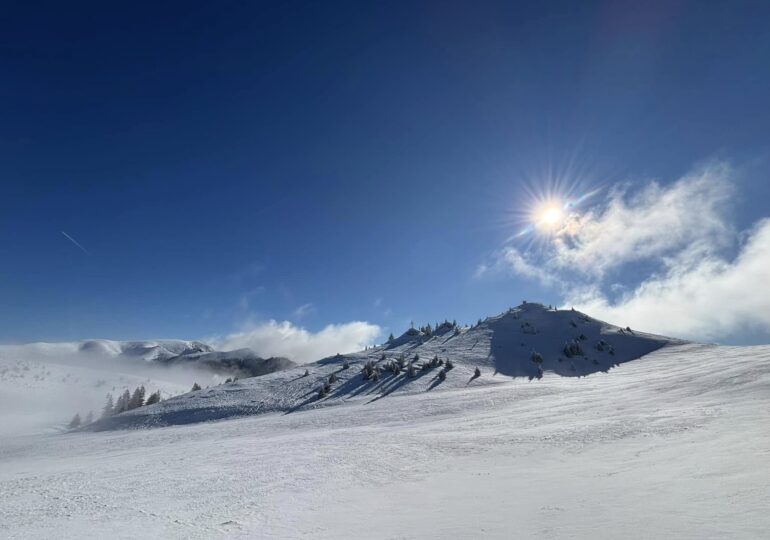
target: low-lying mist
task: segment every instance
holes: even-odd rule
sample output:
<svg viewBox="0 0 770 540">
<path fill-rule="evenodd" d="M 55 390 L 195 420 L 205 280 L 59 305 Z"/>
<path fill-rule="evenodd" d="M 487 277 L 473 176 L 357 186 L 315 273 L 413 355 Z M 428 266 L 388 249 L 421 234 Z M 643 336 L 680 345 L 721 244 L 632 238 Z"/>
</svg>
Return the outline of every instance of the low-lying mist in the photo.
<svg viewBox="0 0 770 540">
<path fill-rule="evenodd" d="M 185 364 L 164 365 L 152 360 L 120 354 L 110 354 L 101 350 L 83 349 L 80 343 L 67 343 L 0 346 L 0 441 L 9 434 L 30 434 L 64 429 L 77 412 L 84 420 L 90 411 L 96 418 L 100 417 L 108 392 L 116 398 L 127 389 L 131 391 L 143 385 L 147 395 L 159 390 L 163 399 L 189 391 L 195 381 L 204 387 L 221 383 L 228 375 Z"/>
</svg>

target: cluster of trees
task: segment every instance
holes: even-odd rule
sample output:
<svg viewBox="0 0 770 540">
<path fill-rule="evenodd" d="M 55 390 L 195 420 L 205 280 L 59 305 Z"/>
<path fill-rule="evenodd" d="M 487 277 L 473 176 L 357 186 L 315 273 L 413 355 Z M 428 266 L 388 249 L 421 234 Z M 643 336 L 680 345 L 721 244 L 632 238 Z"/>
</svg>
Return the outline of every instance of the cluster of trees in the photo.
<svg viewBox="0 0 770 540">
<path fill-rule="evenodd" d="M 601 352 L 606 351 L 610 353 L 608 354 L 614 355 L 614 347 L 605 341 L 604 340 L 600 340 L 596 345 L 596 349 Z"/>
<path fill-rule="evenodd" d="M 127 388 L 115 401 L 111 393 L 107 394 L 106 402 L 102 412 L 102 418 L 107 417 L 144 406 L 160 402 L 161 400 L 160 389 L 151 394 L 145 399 L 146 393 L 144 386 L 139 386 L 132 393 Z"/>
<path fill-rule="evenodd" d="M 146 393 L 144 386 L 139 386 L 131 393 L 127 388 L 116 400 L 110 392 L 106 397 L 106 402 L 102 410 L 101 418 L 105 418 L 117 414 L 140 407 L 157 403 L 161 401 L 160 389 L 151 394 L 145 399 Z M 67 426 L 71 429 L 90 424 L 94 421 L 94 416 L 93 412 L 89 412 L 84 419 L 77 412 Z"/>
<path fill-rule="evenodd" d="M 459 333 L 459 327 L 455 319 L 451 322 L 446 319 L 441 323 L 436 322 L 434 327 L 429 324 L 419 327 L 419 331 L 426 335 L 430 336 L 443 330 L 453 330 L 457 333 Z"/>
<path fill-rule="evenodd" d="M 77 412 L 68 425 L 69 429 L 74 429 L 78 427 L 92 423 L 94 421 L 94 417 L 93 412 L 89 411 L 84 420 L 82 420 L 80 415 Z"/>
<path fill-rule="evenodd" d="M 566 342 L 563 351 L 564 355 L 568 358 L 572 358 L 574 356 L 583 356 L 584 354 L 579 338 L 571 341 Z"/>
<path fill-rule="evenodd" d="M 384 352 L 378 360 L 368 360 L 361 367 L 361 375 L 364 380 L 379 381 L 383 372 L 389 372 L 395 377 L 405 371 L 408 378 L 416 377 L 418 366 L 421 371 L 428 371 L 437 367 L 444 367 L 437 376 L 441 381 L 445 380 L 448 372 L 454 368 L 454 364 L 449 360 L 439 359 L 437 355 L 430 360 L 417 364 L 421 360 L 418 353 L 408 362 L 403 352 L 396 358 L 388 358 Z M 323 398 L 329 395 L 333 384 L 339 380 L 336 373 L 332 373 L 318 389 L 318 397 Z M 349 364 L 346 360 L 343 364 L 342 369 L 349 369 Z M 304 377 L 310 373 L 306 370 Z"/>
</svg>

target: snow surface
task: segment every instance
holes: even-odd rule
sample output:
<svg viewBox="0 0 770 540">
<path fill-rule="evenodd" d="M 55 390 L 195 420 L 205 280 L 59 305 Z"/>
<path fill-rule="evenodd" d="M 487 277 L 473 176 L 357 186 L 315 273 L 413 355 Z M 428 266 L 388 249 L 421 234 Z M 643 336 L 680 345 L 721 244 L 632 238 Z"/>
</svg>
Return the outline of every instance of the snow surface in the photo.
<svg viewBox="0 0 770 540">
<path fill-rule="evenodd" d="M 477 385 L 503 384 L 513 377 L 537 378 L 541 376 L 538 365 L 531 360 L 534 351 L 543 357 L 542 370 L 568 376 L 579 376 L 610 369 L 614 366 L 635 359 L 665 345 L 682 342 L 668 338 L 624 330 L 571 310 L 555 311 L 538 304 L 525 304 L 495 317 L 490 317 L 475 327 L 455 330 L 448 324 L 429 336 L 411 330 L 392 342 L 360 352 L 326 358 L 315 363 L 186 394 L 150 407 L 136 409 L 94 424 L 90 429 L 118 429 L 182 424 L 270 412 L 293 412 L 349 402 L 365 403 L 402 394 L 449 391 Z M 413 361 L 417 369 L 416 377 L 410 378 L 404 370 L 397 376 L 383 370 L 379 381 L 365 380 L 361 374 L 361 367 L 370 360 L 383 368 L 403 355 L 405 361 Z M 436 356 L 455 363 L 443 382 L 437 377 L 442 368 L 422 371 L 420 365 Z M 584 354 L 568 358 L 563 351 L 565 344 L 575 340 L 580 342 Z M 333 374 L 337 379 L 327 397 L 319 399 L 318 390 Z M 471 379 L 477 366 L 485 376 Z M 347 369 L 342 368 L 345 361 L 351 366 Z M 596 349 L 603 342 L 602 351 Z"/>
<path fill-rule="evenodd" d="M 202 411 L 197 419 L 214 418 L 223 410 L 248 416 L 160 428 L 4 436 L 0 440 L 0 538 L 103 537 L 204 538 L 337 538 L 765 538 L 770 527 L 770 429 L 770 346 L 732 347 L 676 342 L 649 336 L 619 334 L 618 329 L 590 320 L 604 340 L 613 344 L 621 365 L 604 373 L 604 355 L 595 373 L 585 377 L 559 376 L 558 350 L 540 342 L 546 368 L 543 378 L 509 377 L 504 370 L 525 369 L 531 352 L 494 354 L 495 325 L 514 317 L 511 312 L 460 334 L 403 343 L 385 352 L 420 348 L 420 358 L 444 346 L 457 363 L 444 382 L 431 389 L 436 368 L 388 393 L 386 373 L 378 383 L 358 384 L 359 367 L 341 371 L 336 396 L 295 407 L 305 388 L 314 388 L 327 371 L 340 369 L 336 357 L 308 367 L 312 376 L 291 381 L 292 370 L 219 387 L 208 399 L 204 389 L 120 417 L 170 424 L 185 410 Z M 545 320 L 572 316 L 562 312 L 532 311 L 531 318 L 541 318 L 535 338 L 544 334 Z M 266 401 L 236 409 L 235 404 L 253 396 Z M 468 384 L 473 362 L 480 365 L 482 376 Z M 592 368 L 594 353 L 584 348 L 590 359 L 575 359 Z M 634 362 L 630 352 L 653 349 Z M 350 357 L 360 362 L 376 349 Z M 474 332 L 489 336 L 474 345 Z M 479 346 L 488 356 L 474 355 Z M 205 399 L 217 404 L 203 408 Z"/>
</svg>

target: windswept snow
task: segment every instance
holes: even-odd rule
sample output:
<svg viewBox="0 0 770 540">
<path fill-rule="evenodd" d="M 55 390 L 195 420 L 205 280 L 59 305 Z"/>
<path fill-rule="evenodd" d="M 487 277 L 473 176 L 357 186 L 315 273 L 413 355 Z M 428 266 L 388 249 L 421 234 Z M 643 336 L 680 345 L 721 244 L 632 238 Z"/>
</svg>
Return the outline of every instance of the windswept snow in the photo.
<svg viewBox="0 0 770 540">
<path fill-rule="evenodd" d="M 762 538 L 770 528 L 770 431 L 766 428 L 770 405 L 770 347 L 724 347 L 692 344 L 666 347 L 611 371 L 579 379 L 546 374 L 539 382 L 520 378 L 497 384 L 473 385 L 440 392 L 415 392 L 388 399 L 307 410 L 299 414 L 272 413 L 224 421 L 154 429 L 3 439 L 0 448 L 0 537 L 23 538 L 130 536 L 176 538 L 276 537 L 379 538 L 682 538 L 687 539 Z"/>
<path fill-rule="evenodd" d="M 770 346 L 732 347 L 687 343 L 621 330 L 570 311 L 555 312 L 529 305 L 460 331 L 446 328 L 432 336 L 414 335 L 372 350 L 195 392 L 116 416 L 98 429 L 164 425 L 155 429 L 123 429 L 0 437 L 0 538 L 107 537 L 220 538 L 604 538 L 751 539 L 765 537 L 770 527 L 770 429 Z M 403 353 L 408 358 L 449 358 L 456 364 L 442 383 L 436 367 L 408 380 L 383 370 L 379 382 L 361 378 L 361 365 L 373 358 L 383 365 Z M 558 360 L 566 339 L 572 339 L 584 333 L 583 354 Z M 317 398 L 317 389 L 333 372 L 337 378 L 328 397 Z M 543 377 L 530 366 L 532 348 L 542 354 Z M 576 370 L 560 373 L 565 361 L 576 362 Z M 477 365 L 482 376 L 470 380 Z"/>
<path fill-rule="evenodd" d="M 159 390 L 164 399 L 187 392 L 195 381 L 203 385 L 218 384 L 228 377 L 258 375 L 292 367 L 295 363 L 283 358 L 261 359 L 249 350 L 216 353 L 205 343 L 194 341 L 168 340 L 130 341 L 86 340 L 77 342 L 55 343 L 38 343 L 0 346 L 0 436 L 61 429 L 77 412 L 84 418 L 90 410 L 98 417 L 108 392 L 116 397 L 125 390 L 144 386 L 149 393 Z"/>
<path fill-rule="evenodd" d="M 447 325 L 428 336 L 413 329 L 389 343 L 353 354 L 339 355 L 260 377 L 189 393 L 150 407 L 141 408 L 98 422 L 89 429 L 134 428 L 188 423 L 269 412 L 296 412 L 318 407 L 346 403 L 364 403 L 405 394 L 456 390 L 472 385 L 506 384 L 513 377 L 537 378 L 547 371 L 570 377 L 608 370 L 666 345 L 682 342 L 668 338 L 624 330 L 571 310 L 557 311 L 538 304 L 524 304 L 498 316 L 488 318 L 476 327 L 462 329 Z M 446 372 L 446 380 L 438 378 L 443 366 L 421 370 L 422 365 L 435 357 L 453 362 L 454 368 Z M 397 375 L 386 368 L 400 359 L 407 363 L 412 362 L 416 369 L 415 377 L 410 377 L 405 366 Z M 379 380 L 365 379 L 360 370 L 368 362 L 374 362 L 379 370 Z M 319 399 L 318 390 L 333 377 L 328 396 Z M 570 343 L 579 344 L 580 354 L 566 355 L 564 349 Z M 481 369 L 482 377 L 473 379 L 474 369 Z M 543 359 L 540 363 L 532 361 L 535 352 Z"/>
</svg>

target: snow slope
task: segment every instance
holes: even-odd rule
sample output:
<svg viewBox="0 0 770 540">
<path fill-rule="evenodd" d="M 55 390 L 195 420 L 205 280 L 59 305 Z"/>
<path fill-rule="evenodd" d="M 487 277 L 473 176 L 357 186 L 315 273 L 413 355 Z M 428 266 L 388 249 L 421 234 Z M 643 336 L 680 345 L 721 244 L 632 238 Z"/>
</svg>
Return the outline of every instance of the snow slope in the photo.
<svg viewBox="0 0 770 540">
<path fill-rule="evenodd" d="M 668 345 L 615 369 L 585 377 L 562 377 L 546 371 L 541 381 L 492 375 L 495 359 L 481 367 L 484 375 L 466 387 L 467 367 L 450 390 L 426 391 L 430 376 L 423 376 L 420 389 L 398 391 L 381 400 L 364 388 L 364 398 L 341 401 L 336 407 L 306 407 L 299 413 L 276 412 L 221 421 L 152 429 L 0 438 L 0 538 L 137 538 L 597 538 L 758 539 L 770 531 L 770 462 L 770 346 L 730 347 L 695 344 Z M 332 360 L 310 371 L 332 368 Z"/>
<path fill-rule="evenodd" d="M 230 376 L 252 376 L 287 368 L 295 364 L 285 359 L 261 359 L 251 351 L 216 352 L 203 342 L 174 340 L 157 340 L 125 342 L 106 340 L 87 340 L 67 343 L 40 343 L 0 346 L 0 436 L 60 429 L 78 412 L 83 418 L 90 410 L 98 416 L 104 404 L 107 392 L 116 395 L 143 385 L 149 393 L 159 390 L 164 398 L 185 393 L 195 381 L 203 385 L 218 384 Z"/>
<path fill-rule="evenodd" d="M 443 326 L 429 336 L 416 331 L 411 331 L 385 345 L 356 353 L 332 357 L 284 371 L 185 394 L 153 406 L 138 409 L 98 422 L 89 428 L 94 430 L 130 428 L 180 424 L 270 412 L 296 412 L 313 408 L 350 402 L 365 403 L 402 394 L 459 390 L 471 385 L 503 384 L 513 377 L 537 378 L 547 371 L 566 376 L 581 376 L 610 369 L 614 366 L 636 359 L 663 346 L 682 342 L 668 338 L 624 330 L 575 311 L 557 311 L 530 302 L 497 316 L 488 318 L 475 327 L 455 330 L 450 324 Z M 422 371 L 419 366 L 436 356 L 453 361 L 455 367 L 447 372 L 446 380 L 440 380 L 438 375 L 442 367 Z M 418 370 L 414 377 L 409 377 L 405 368 L 397 375 L 384 369 L 402 356 L 406 362 L 413 361 Z M 376 381 L 364 379 L 361 367 L 370 360 L 382 369 L 380 379 Z M 569 357 L 562 351 L 567 343 L 579 343 L 583 354 Z M 331 386 L 329 395 L 319 399 L 318 389 L 333 376 L 337 379 Z M 542 363 L 533 362 L 533 351 L 542 356 Z M 472 379 L 476 366 L 483 372 L 481 377 Z"/>
</svg>

